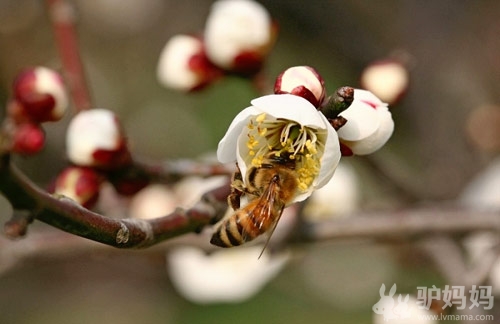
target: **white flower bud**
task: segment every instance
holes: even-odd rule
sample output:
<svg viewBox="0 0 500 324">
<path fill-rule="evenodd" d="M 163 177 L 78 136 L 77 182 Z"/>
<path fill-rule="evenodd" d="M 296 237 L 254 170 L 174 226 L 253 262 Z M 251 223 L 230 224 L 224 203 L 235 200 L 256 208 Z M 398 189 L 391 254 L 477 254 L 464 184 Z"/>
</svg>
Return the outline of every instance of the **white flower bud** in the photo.
<svg viewBox="0 0 500 324">
<path fill-rule="evenodd" d="M 122 131 L 118 120 L 114 113 L 105 109 L 93 109 L 80 112 L 73 118 L 68 127 L 66 141 L 67 156 L 72 163 L 82 166 L 89 166 L 110 168 L 122 166 L 125 163 L 129 162 L 130 157 Z"/>
<path fill-rule="evenodd" d="M 212 9 L 207 19 L 205 30 L 204 38 L 206 46 L 207 55 L 212 62 L 223 69 L 239 72 L 248 73 L 253 73 L 259 70 L 265 57 L 268 53 L 274 40 L 274 28 L 269 14 L 263 6 L 252 0 L 219 0 L 213 4 Z"/>
<path fill-rule="evenodd" d="M 393 104 L 399 100 L 407 89 L 409 81 L 409 75 L 405 66 L 399 62 L 392 60 L 385 60 L 372 63 L 363 70 L 361 77 L 361 83 L 362 87 L 372 92 L 383 101 L 388 103 Z"/>
<path fill-rule="evenodd" d="M 386 104 L 370 92 L 365 90 L 354 89 L 354 100 L 348 109 L 338 115 L 347 119 L 347 123 L 337 131 L 341 142 L 352 151 L 353 154 L 360 155 L 364 155 L 373 153 L 384 145 L 393 133 L 394 127 L 394 122 Z"/>
<path fill-rule="evenodd" d="M 207 59 L 202 41 L 197 37 L 186 35 L 176 35 L 169 40 L 161 52 L 157 68 L 157 77 L 161 84 L 172 89 L 183 91 L 190 91 L 199 89 L 207 85 L 221 75 L 221 72 Z"/>
<path fill-rule="evenodd" d="M 325 96 L 325 91 L 324 80 L 314 68 L 307 66 L 295 66 L 285 70 L 277 77 L 274 88 L 274 93 L 279 94 L 283 94 L 287 93 L 299 96 L 304 98 L 311 102 L 315 107 L 319 107 Z"/>
</svg>

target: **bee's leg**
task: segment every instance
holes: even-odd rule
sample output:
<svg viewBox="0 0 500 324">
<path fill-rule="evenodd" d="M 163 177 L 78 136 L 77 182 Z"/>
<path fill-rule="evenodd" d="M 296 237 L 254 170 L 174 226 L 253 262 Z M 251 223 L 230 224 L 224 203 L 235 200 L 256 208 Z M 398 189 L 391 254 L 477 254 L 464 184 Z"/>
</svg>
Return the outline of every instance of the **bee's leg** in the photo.
<svg viewBox="0 0 500 324">
<path fill-rule="evenodd" d="M 232 176 L 231 187 L 231 192 L 228 197 L 228 203 L 233 209 L 234 210 L 238 210 L 240 207 L 240 200 L 241 196 L 245 193 L 245 189 L 243 181 L 241 172 L 237 164 L 236 163 L 237 169 L 238 170 L 234 172 Z"/>
</svg>

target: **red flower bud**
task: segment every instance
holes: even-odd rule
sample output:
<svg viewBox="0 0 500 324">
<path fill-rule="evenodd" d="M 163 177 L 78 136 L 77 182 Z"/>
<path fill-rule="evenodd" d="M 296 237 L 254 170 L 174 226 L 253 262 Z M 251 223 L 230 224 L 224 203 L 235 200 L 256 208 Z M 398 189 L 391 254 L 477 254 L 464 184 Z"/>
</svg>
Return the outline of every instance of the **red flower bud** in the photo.
<svg viewBox="0 0 500 324">
<path fill-rule="evenodd" d="M 44 67 L 37 67 L 35 68 L 26 70 L 19 74 L 13 85 L 15 99 L 19 104 L 17 110 L 13 111 L 11 116 L 17 121 L 24 120 L 29 120 L 38 123 L 48 121 L 55 121 L 61 119 L 68 105 L 68 100 L 61 76 L 56 72 Z"/>
<path fill-rule="evenodd" d="M 38 153 L 42 149 L 44 145 L 45 139 L 45 135 L 43 129 L 39 126 L 35 124 L 29 123 L 25 123 L 17 126 L 13 134 L 12 151 L 21 154 L 30 155 Z"/>
<path fill-rule="evenodd" d="M 61 172 L 58 176 L 55 183 L 54 193 L 66 196 L 74 200 L 84 207 L 91 208 L 97 200 L 99 195 L 100 186 L 102 182 L 102 178 L 94 169 L 82 167 L 68 167 Z"/>
</svg>

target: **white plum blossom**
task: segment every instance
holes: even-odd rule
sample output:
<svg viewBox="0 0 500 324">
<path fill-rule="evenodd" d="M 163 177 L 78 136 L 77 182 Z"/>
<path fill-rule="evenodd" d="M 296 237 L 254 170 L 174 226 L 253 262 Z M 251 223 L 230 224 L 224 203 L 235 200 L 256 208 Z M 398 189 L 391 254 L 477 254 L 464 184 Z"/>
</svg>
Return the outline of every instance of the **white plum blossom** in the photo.
<svg viewBox="0 0 500 324">
<path fill-rule="evenodd" d="M 223 69 L 232 70 L 238 70 L 251 72 L 259 68 L 265 55 L 267 55 L 274 40 L 273 27 L 271 17 L 265 8 L 260 4 L 252 0 L 219 0 L 214 3 L 206 22 L 204 37 L 207 55 L 212 62 Z"/>
<path fill-rule="evenodd" d="M 173 191 L 167 186 L 160 184 L 151 184 L 143 189 L 133 196 L 130 202 L 129 213 L 130 217 L 142 219 L 151 219 L 167 215 L 175 210 L 178 206 L 178 201 Z"/>
<path fill-rule="evenodd" d="M 129 157 L 124 137 L 117 117 L 112 111 L 104 109 L 92 109 L 90 110 L 82 111 L 75 116 L 70 123 L 67 130 L 66 143 L 67 156 L 72 163 L 82 166 L 97 166 L 110 167 L 119 166 Z"/>
<path fill-rule="evenodd" d="M 338 130 L 338 135 L 341 142 L 351 150 L 353 154 L 360 155 L 371 154 L 383 146 L 392 135 L 394 128 L 394 122 L 386 103 L 383 102 L 371 92 L 366 90 L 354 89 L 354 100 L 348 108 L 338 115 L 347 119 L 347 123 Z"/>
<path fill-rule="evenodd" d="M 500 210 L 500 158 L 496 158 L 466 186 L 459 198 L 459 202 L 464 208 L 476 210 L 491 211 L 496 211 Z M 493 294 L 500 297 L 500 261 L 497 257 L 497 248 L 500 243 L 500 239 L 496 233 L 483 231 L 471 234 L 465 240 L 464 245 L 470 257 L 471 263 L 474 265 L 487 260 L 493 260 L 489 276 L 489 282 L 493 288 Z"/>
<path fill-rule="evenodd" d="M 275 277 L 290 259 L 290 255 L 287 251 L 273 254 L 266 252 L 259 259 L 258 257 L 262 250 L 260 245 L 237 249 L 227 249 L 208 254 L 202 250 L 194 247 L 178 247 L 167 254 L 167 265 L 169 274 L 176 289 L 184 298 L 193 302 L 202 304 L 215 303 L 237 303 L 242 302 L 254 296 L 271 280 Z"/>
<path fill-rule="evenodd" d="M 219 161 L 225 163 L 237 161 L 243 178 L 245 180 L 247 171 L 253 167 L 260 167 L 266 157 L 272 154 L 278 156 L 286 154 L 289 158 L 296 161 L 295 168 L 298 175 L 299 186 L 293 202 L 301 201 L 310 196 L 312 192 L 326 184 L 332 177 L 340 159 L 340 146 L 337 134 L 324 115 L 320 112 L 307 100 L 298 96 L 287 94 L 280 95 L 269 95 L 258 98 L 251 101 L 252 106 L 245 109 L 236 116 L 225 135 L 219 144 L 217 154 Z"/>
<path fill-rule="evenodd" d="M 183 91 L 189 91 L 201 88 L 217 78 L 220 72 L 214 65 L 209 62 L 206 56 L 202 40 L 198 37 L 187 35 L 176 35 L 169 40 L 161 52 L 157 68 L 157 77 L 161 84 L 172 89 Z"/>
</svg>

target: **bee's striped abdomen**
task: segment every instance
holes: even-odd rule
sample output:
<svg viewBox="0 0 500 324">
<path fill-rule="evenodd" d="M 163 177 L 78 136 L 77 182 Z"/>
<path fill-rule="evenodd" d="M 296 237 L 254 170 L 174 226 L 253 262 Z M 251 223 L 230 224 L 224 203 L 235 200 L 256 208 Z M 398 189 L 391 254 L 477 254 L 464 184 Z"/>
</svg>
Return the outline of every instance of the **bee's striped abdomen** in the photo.
<svg viewBox="0 0 500 324">
<path fill-rule="evenodd" d="M 268 226 L 263 226 L 253 214 L 255 205 L 258 205 L 259 200 L 254 200 L 245 208 L 237 211 L 230 217 L 224 221 L 222 223 L 212 237 L 210 242 L 215 245 L 222 247 L 230 247 L 237 246 L 252 240 L 267 230 Z"/>
</svg>

